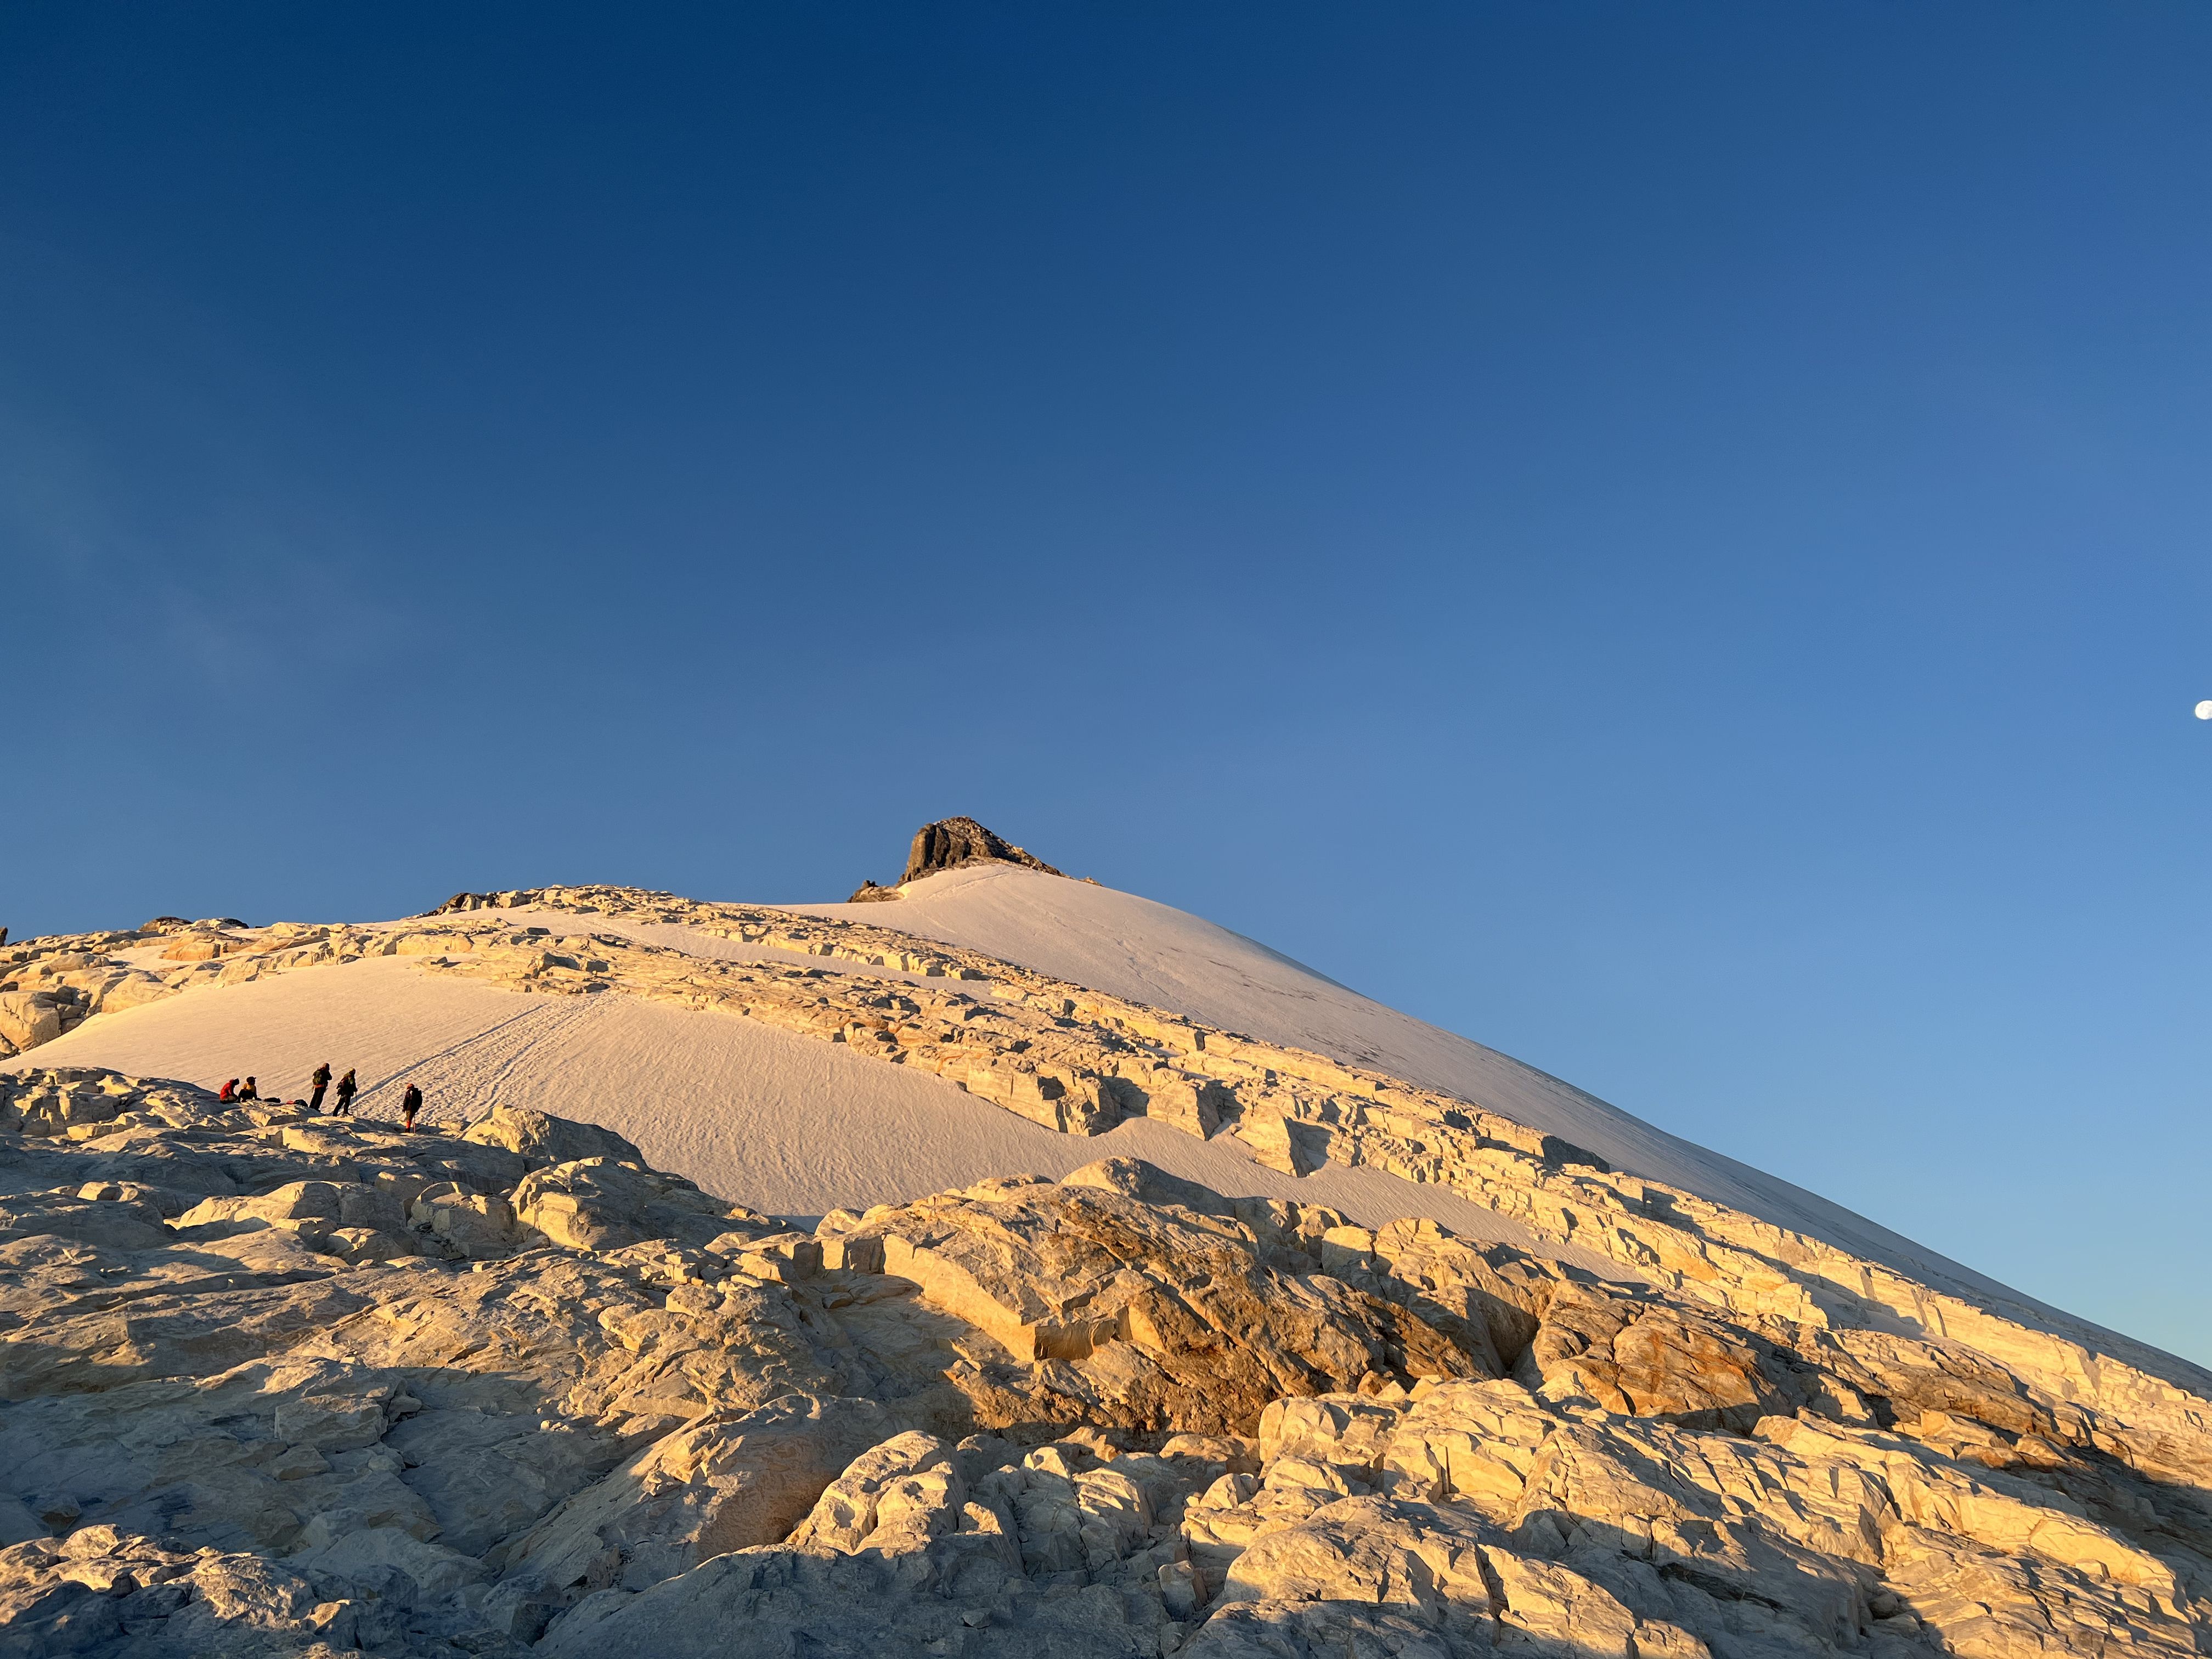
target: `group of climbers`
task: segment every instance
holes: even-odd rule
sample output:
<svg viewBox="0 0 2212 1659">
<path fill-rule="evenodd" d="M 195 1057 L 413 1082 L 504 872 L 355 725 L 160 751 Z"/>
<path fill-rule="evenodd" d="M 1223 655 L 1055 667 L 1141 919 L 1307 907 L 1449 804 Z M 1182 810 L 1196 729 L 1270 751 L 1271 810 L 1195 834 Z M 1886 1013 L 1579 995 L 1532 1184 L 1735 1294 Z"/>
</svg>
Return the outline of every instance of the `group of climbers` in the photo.
<svg viewBox="0 0 2212 1659">
<path fill-rule="evenodd" d="M 310 1076 L 311 1093 L 309 1099 L 290 1103 L 321 1114 L 325 1094 L 331 1088 L 332 1069 L 328 1061 L 319 1064 Z M 353 1103 L 359 1088 L 355 1070 L 349 1067 L 336 1082 L 335 1102 L 329 1115 L 334 1116 L 352 1116 Z M 242 1080 L 234 1078 L 223 1084 L 217 1098 L 226 1104 L 260 1100 L 256 1078 L 250 1075 Z M 401 1106 L 404 1127 L 411 1131 L 424 1099 L 420 1087 L 410 1081 L 404 1093 Z"/>
<path fill-rule="evenodd" d="M 325 1091 L 330 1087 L 332 1069 L 327 1060 L 318 1066 L 311 1076 L 312 1095 L 309 1103 L 310 1110 L 320 1112 Z M 353 1096 L 358 1091 L 354 1069 L 349 1068 L 338 1081 L 337 1103 L 331 1115 L 350 1115 Z"/>
</svg>

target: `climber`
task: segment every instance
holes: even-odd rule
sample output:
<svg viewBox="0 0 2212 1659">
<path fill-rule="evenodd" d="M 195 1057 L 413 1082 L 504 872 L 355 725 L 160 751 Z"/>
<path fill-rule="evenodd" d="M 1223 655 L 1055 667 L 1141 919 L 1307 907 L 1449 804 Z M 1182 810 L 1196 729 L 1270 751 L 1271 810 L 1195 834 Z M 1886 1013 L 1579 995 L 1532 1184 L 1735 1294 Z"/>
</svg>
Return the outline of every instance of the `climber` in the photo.
<svg viewBox="0 0 2212 1659">
<path fill-rule="evenodd" d="M 311 1076 L 312 1095 L 308 1106 L 310 1110 L 318 1113 L 321 1112 L 325 1091 L 330 1085 L 332 1073 L 329 1062 L 325 1061 L 319 1065 Z"/>
<path fill-rule="evenodd" d="M 351 1115 L 352 1103 L 358 1087 L 354 1069 L 350 1068 L 338 1079 L 336 1087 L 336 1102 L 331 1115 Z"/>
<path fill-rule="evenodd" d="M 412 1131 L 416 1117 L 422 1103 L 423 1097 L 419 1086 L 410 1082 L 404 1092 L 402 1103 L 403 1127 Z"/>
</svg>

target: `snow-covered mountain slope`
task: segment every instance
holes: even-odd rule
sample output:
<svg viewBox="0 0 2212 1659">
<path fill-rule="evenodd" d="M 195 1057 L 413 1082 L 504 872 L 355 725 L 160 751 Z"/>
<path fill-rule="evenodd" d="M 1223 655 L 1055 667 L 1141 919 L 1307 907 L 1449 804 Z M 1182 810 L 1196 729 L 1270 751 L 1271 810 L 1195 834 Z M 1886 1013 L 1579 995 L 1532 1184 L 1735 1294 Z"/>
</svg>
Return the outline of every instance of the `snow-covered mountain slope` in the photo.
<svg viewBox="0 0 2212 1659">
<path fill-rule="evenodd" d="M 1203 1141 L 1143 1116 L 1097 1137 L 1061 1135 L 924 1073 L 871 1062 L 849 1049 L 750 1019 L 691 1012 L 624 996 L 542 997 L 419 972 L 409 957 L 373 956 L 193 989 L 97 1018 L 21 1056 L 16 1066 L 93 1066 L 215 1087 L 252 1073 L 265 1097 L 298 1097 L 318 1062 L 359 1071 L 358 1114 L 389 1121 L 410 1083 L 424 1090 L 430 1122 L 465 1124 L 503 1103 L 613 1128 L 638 1144 L 655 1166 L 684 1174 L 710 1192 L 767 1212 L 812 1218 L 836 1208 L 902 1201 L 998 1175 L 1027 1171 L 1056 1177 L 1102 1157 L 1133 1156 L 1223 1192 L 1328 1205 L 1372 1225 L 1404 1216 L 1432 1218 L 1468 1237 L 1522 1243 L 1527 1230 L 1443 1187 L 1418 1185 L 1376 1170 L 1328 1167 L 1300 1177 L 1266 1167 L 1233 1137 Z M 615 931 L 709 960 L 791 961 L 791 953 L 745 946 L 695 928 L 597 915 L 586 931 Z M 574 918 L 533 908 L 512 914 L 518 925 L 582 926 Z M 816 971 L 849 974 L 858 964 L 823 958 Z M 124 954 L 158 961 L 159 946 Z"/>
<path fill-rule="evenodd" d="M 611 887 L 462 894 L 430 915 L 369 925 L 156 924 L 1 948 L 0 1186 L 0 1651 L 240 1651 L 228 1626 L 270 1632 L 269 1659 L 356 1644 L 414 1658 L 872 1651 L 1235 1659 L 1271 1653 L 1849 1654 L 2193 1658 L 2212 1650 L 2212 1375 L 2008 1291 L 1801 1190 L 1685 1143 L 1498 1053 L 1388 1010 L 1250 941 L 1164 907 L 1047 873 L 981 866 L 918 876 L 903 897 L 842 907 L 747 907 Z M 350 1121 L 195 1090 L 247 1072 L 289 1098 L 325 1059 L 367 1084 Z M 428 1094 L 428 1124 L 393 1123 L 409 1084 Z"/>
<path fill-rule="evenodd" d="M 1993 1313 L 2175 1376 L 2196 1370 L 2035 1302 L 1809 1193 L 1672 1136 L 1510 1057 L 1382 1006 L 1247 939 L 1164 905 L 1066 878 L 994 863 L 926 876 L 896 900 L 843 906 L 744 907 L 602 887 L 462 896 L 460 913 L 386 923 L 83 936 L 12 970 L 97 1013 L 27 1053 L 40 1066 L 94 1066 L 214 1085 L 250 1072 L 291 1098 L 316 1060 L 362 1069 L 362 1111 L 389 1117 L 408 1083 L 426 1090 L 430 1121 L 469 1121 L 505 1102 L 617 1128 L 655 1161 L 738 1203 L 795 1216 L 906 1200 L 995 1174 L 1056 1173 L 1125 1152 L 1224 1193 L 1331 1205 L 1365 1224 L 1414 1217 L 1633 1278 L 1707 1281 L 1742 1311 L 1814 1320 L 1839 1292 L 1862 1317 L 1947 1329 Z"/>
<path fill-rule="evenodd" d="M 1618 1168 L 1666 1182 L 1910 1273 L 1993 1291 L 2001 1288 L 1986 1277 L 1802 1188 L 1664 1132 L 1530 1065 L 1382 1005 L 1254 940 L 1185 912 L 1133 894 L 999 862 L 949 870 L 911 884 L 899 901 L 793 908 L 811 915 L 888 927 L 985 952 L 1059 978 L 1375 1070 L 1469 1100 L 1597 1152 Z"/>
</svg>

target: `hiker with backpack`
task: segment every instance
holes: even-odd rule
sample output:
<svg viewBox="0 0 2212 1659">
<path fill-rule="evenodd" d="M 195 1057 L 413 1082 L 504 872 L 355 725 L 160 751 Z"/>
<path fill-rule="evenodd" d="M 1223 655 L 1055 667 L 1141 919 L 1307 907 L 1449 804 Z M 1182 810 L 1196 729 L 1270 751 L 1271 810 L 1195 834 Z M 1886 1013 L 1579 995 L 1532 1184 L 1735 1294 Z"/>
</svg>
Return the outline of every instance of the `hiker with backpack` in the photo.
<svg viewBox="0 0 2212 1659">
<path fill-rule="evenodd" d="M 336 1102 L 331 1115 L 351 1115 L 352 1103 L 358 1089 L 354 1068 L 349 1068 L 338 1080 L 336 1086 Z"/>
<path fill-rule="evenodd" d="M 319 1065 L 311 1075 L 312 1094 L 307 1106 L 312 1112 L 321 1112 L 325 1092 L 331 1082 L 332 1074 L 330 1062 L 325 1061 Z"/>
</svg>

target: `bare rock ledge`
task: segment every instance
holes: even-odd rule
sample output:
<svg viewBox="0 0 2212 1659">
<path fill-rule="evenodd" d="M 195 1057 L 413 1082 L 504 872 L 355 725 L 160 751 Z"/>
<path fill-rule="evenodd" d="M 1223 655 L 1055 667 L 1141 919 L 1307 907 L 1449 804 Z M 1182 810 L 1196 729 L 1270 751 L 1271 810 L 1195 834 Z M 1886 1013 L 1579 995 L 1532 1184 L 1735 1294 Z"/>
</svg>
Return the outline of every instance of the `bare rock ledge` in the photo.
<svg viewBox="0 0 2212 1659">
<path fill-rule="evenodd" d="M 799 1230 L 647 1167 L 618 1135 L 504 1109 L 459 1135 L 332 1121 L 102 1071 L 0 1073 L 0 1656 L 509 1656 L 593 1659 L 927 1654 L 1282 1659 L 1460 1656 L 2197 1655 L 2212 1650 L 2212 1514 L 2203 1482 L 2202 1401 L 2145 1431 L 1955 1340 L 1761 1313 L 1646 1279 L 1613 1279 L 1415 1221 L 1368 1231 L 1321 1206 L 1224 1196 L 1129 1159 L 1103 1160 L 1058 1182 L 1016 1175 Z"/>
</svg>

